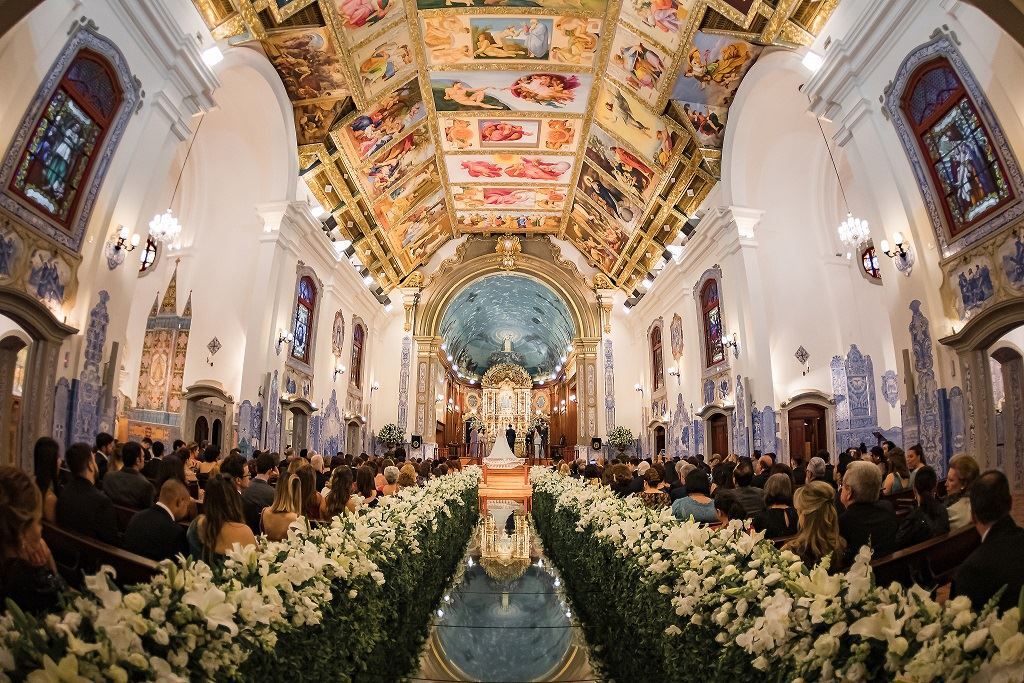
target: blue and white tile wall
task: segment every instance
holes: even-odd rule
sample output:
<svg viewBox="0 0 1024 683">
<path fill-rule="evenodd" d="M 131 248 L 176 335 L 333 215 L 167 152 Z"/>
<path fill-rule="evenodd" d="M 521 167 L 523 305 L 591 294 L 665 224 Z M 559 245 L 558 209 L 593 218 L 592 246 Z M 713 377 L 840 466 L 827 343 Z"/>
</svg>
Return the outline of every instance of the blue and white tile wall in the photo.
<svg viewBox="0 0 1024 683">
<path fill-rule="evenodd" d="M 899 443 L 903 433 L 900 427 L 884 428 L 879 425 L 873 364 L 870 356 L 862 354 L 857 345 L 853 343 L 845 358 L 835 355 L 830 363 L 834 399 L 836 403 L 836 445 L 839 450 L 858 446 L 863 443 L 869 446 L 876 444 L 875 432 L 880 432 L 884 437 Z"/>
<path fill-rule="evenodd" d="M 100 419 L 100 399 L 102 387 L 102 380 L 100 372 L 109 320 L 107 305 L 109 294 L 103 289 L 98 295 L 99 301 L 90 312 L 85 341 L 84 366 L 79 378 L 72 380 L 70 397 L 71 407 L 71 443 L 78 442 L 92 443 L 98 430 Z"/>
<path fill-rule="evenodd" d="M 914 368 L 917 374 L 916 390 L 917 416 L 919 422 L 918 439 L 924 449 L 926 457 L 938 461 L 933 463 L 940 477 L 944 476 L 949 456 L 945 449 L 942 430 L 943 418 L 941 414 L 938 390 L 934 367 L 934 353 L 928 320 L 921 310 L 922 305 L 919 300 L 913 300 L 910 304 L 912 316 L 909 328 L 911 339 Z M 908 446 L 914 443 L 907 441 Z"/>
</svg>

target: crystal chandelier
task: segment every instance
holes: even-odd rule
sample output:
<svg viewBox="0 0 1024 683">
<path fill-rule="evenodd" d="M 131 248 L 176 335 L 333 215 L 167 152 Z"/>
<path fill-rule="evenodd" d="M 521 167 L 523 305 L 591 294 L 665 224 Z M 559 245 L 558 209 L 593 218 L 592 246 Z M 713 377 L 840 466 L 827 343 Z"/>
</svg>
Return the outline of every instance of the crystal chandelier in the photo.
<svg viewBox="0 0 1024 683">
<path fill-rule="evenodd" d="M 838 233 L 841 241 L 844 245 L 852 250 L 856 250 L 870 240 L 870 235 L 868 221 L 855 217 L 848 211 L 846 218 L 838 227 Z"/>
<path fill-rule="evenodd" d="M 149 223 L 149 234 L 152 239 L 160 243 L 170 246 L 176 243 L 182 231 L 182 227 L 170 208 L 173 203 L 177 193 L 185 167 L 205 116 L 204 111 L 194 132 L 180 170 L 166 211 L 155 215 Z"/>
</svg>

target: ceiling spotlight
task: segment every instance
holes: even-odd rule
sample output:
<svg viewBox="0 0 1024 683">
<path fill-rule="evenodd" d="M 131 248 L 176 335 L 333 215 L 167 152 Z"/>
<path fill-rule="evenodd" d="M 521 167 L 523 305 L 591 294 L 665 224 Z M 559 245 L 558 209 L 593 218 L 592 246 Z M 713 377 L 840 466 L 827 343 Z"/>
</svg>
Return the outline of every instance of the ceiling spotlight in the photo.
<svg viewBox="0 0 1024 683">
<path fill-rule="evenodd" d="M 330 184 L 328 184 L 324 186 L 324 192 L 327 193 L 332 193 L 333 191 L 333 186 Z"/>
<path fill-rule="evenodd" d="M 567 353 L 571 353 L 572 352 L 574 348 L 572 344 L 568 344 L 566 349 Z"/>
<path fill-rule="evenodd" d="M 631 308 L 628 304 L 624 303 L 623 306 L 623 310 L 624 314 L 629 315 L 631 312 Z"/>
<path fill-rule="evenodd" d="M 311 212 L 314 218 L 320 219 L 326 212 L 321 205 L 315 205 L 311 207 Z"/>
<path fill-rule="evenodd" d="M 812 51 L 808 51 L 802 58 L 802 64 L 810 73 L 816 73 L 823 66 L 824 60 L 823 56 Z"/>
<path fill-rule="evenodd" d="M 393 310 L 393 306 L 392 303 L 388 302 L 384 307 L 384 309 L 385 313 L 389 313 Z"/>
<path fill-rule="evenodd" d="M 216 45 L 203 51 L 202 55 L 202 59 L 207 66 L 212 67 L 220 63 L 224 57 L 223 53 Z"/>
<path fill-rule="evenodd" d="M 643 287 L 649 290 L 653 286 L 654 278 L 653 274 L 648 274 L 641 283 Z"/>
<path fill-rule="evenodd" d="M 373 284 L 374 280 L 371 274 L 368 273 L 362 277 L 364 284 L 369 285 Z"/>
</svg>

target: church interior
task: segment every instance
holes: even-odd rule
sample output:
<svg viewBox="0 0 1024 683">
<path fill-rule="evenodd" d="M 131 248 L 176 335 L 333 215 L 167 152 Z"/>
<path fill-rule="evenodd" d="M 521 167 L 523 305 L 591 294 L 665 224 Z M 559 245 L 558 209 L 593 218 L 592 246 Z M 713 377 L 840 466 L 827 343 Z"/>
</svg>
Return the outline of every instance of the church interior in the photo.
<svg viewBox="0 0 1024 683">
<path fill-rule="evenodd" d="M 0 5 L 0 561 L 0 681 L 342 680 L 347 681 L 1024 681 L 1024 355 L 1024 4 L 1015 0 L 24 0 Z"/>
</svg>

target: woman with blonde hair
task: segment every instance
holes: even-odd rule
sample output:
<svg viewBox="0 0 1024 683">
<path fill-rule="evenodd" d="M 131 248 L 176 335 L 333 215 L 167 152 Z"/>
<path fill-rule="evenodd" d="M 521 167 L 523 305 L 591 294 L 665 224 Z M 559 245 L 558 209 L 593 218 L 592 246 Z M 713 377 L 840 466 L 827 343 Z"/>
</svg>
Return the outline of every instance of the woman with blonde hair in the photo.
<svg viewBox="0 0 1024 683">
<path fill-rule="evenodd" d="M 846 546 L 845 540 L 840 536 L 837 511 L 834 504 L 835 490 L 824 481 L 813 481 L 797 489 L 794 499 L 794 503 L 798 516 L 798 533 L 783 547 L 797 554 L 807 567 L 812 567 L 831 554 L 830 570 L 834 570 L 844 566 Z"/>
<path fill-rule="evenodd" d="M 302 515 L 302 485 L 298 474 L 286 474 L 279 477 L 275 490 L 274 499 L 271 505 L 263 509 L 260 516 L 260 525 L 261 531 L 270 541 L 280 541 L 287 537 L 288 529 L 292 523 Z"/>
<path fill-rule="evenodd" d="M 406 463 L 400 470 L 398 481 L 399 488 L 415 487 L 417 484 L 416 478 L 417 474 L 415 466 L 410 463 Z"/>
</svg>

